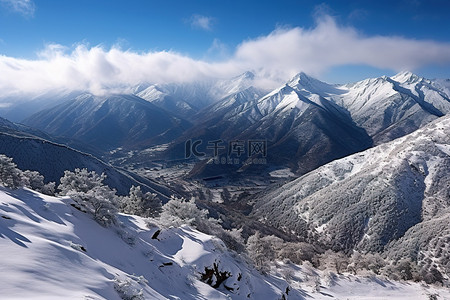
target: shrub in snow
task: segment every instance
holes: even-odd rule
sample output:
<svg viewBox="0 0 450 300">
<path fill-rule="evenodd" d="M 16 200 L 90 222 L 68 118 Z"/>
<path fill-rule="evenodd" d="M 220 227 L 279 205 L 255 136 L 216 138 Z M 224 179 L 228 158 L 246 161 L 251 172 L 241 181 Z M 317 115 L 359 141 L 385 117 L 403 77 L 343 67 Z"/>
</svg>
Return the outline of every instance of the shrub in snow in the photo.
<svg viewBox="0 0 450 300">
<path fill-rule="evenodd" d="M 227 249 L 240 253 L 244 251 L 245 249 L 244 240 L 242 236 L 242 228 L 240 229 L 225 230 L 218 224 L 214 226 L 209 227 L 211 228 L 209 234 L 215 235 L 216 236 L 221 240 L 222 240 L 227 247 Z"/>
<path fill-rule="evenodd" d="M 13 161 L 13 159 L 6 156 L 0 154 L 0 184 L 7 188 L 16 189 L 22 186 L 24 186 L 24 182 L 21 170 L 17 168 L 17 165 Z"/>
<path fill-rule="evenodd" d="M 63 176 L 60 180 L 61 183 L 58 187 L 61 195 L 65 195 L 70 197 L 79 204 L 85 207 L 87 211 L 93 215 L 95 220 L 103 226 L 107 226 L 116 222 L 116 215 L 117 211 L 116 204 L 117 200 L 116 191 L 103 184 L 103 180 L 107 177 L 102 172 L 101 176 L 94 172 L 90 172 L 85 169 L 81 170 L 77 168 L 74 172 L 69 171 L 65 171 Z"/>
<path fill-rule="evenodd" d="M 335 285 L 337 281 L 338 278 L 336 274 L 330 271 L 326 271 L 324 275 L 324 281 L 326 285 L 330 287 Z"/>
<path fill-rule="evenodd" d="M 441 272 L 434 266 L 428 266 L 426 265 L 422 267 L 420 274 L 424 281 L 428 284 L 439 283 L 443 283 L 444 279 L 444 278 Z"/>
<path fill-rule="evenodd" d="M 124 280 L 122 280 L 116 277 L 114 281 L 114 287 L 115 289 L 122 299 L 127 300 L 144 300 L 143 291 L 143 290 L 137 281 L 127 278 Z"/>
<path fill-rule="evenodd" d="M 125 213 L 130 214 L 138 215 L 144 217 L 155 217 L 159 216 L 162 210 L 162 205 L 160 200 L 156 194 L 147 192 L 145 194 L 142 192 L 140 187 L 132 186 L 130 189 L 129 195 L 121 199 L 121 211 Z"/>
<path fill-rule="evenodd" d="M 71 248 L 76 249 L 74 250 L 86 252 L 86 250 L 82 245 L 71 242 L 70 243 Z"/>
<path fill-rule="evenodd" d="M 231 272 L 222 270 L 219 270 L 219 264 L 215 262 L 214 262 L 212 267 L 211 268 L 205 267 L 205 272 L 201 274 L 201 280 L 214 288 L 217 288 L 225 281 L 232 276 Z"/>
<path fill-rule="evenodd" d="M 407 258 L 408 259 L 403 259 L 397 262 L 393 265 L 394 267 L 394 271 L 398 278 L 404 280 L 413 280 L 417 281 L 419 278 L 419 273 L 417 267 L 417 266 L 411 259 Z"/>
</svg>

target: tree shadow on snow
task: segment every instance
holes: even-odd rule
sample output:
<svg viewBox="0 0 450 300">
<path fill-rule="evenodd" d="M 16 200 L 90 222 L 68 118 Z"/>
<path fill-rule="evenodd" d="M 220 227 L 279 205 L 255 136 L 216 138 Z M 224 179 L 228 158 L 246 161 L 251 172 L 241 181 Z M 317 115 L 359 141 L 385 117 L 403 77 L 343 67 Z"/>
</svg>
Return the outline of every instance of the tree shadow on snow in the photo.
<svg viewBox="0 0 450 300">
<path fill-rule="evenodd" d="M 29 239 L 22 235 L 9 228 L 13 227 L 17 222 L 12 219 L 8 219 L 2 218 L 0 220 L 0 237 L 3 238 L 7 237 L 8 238 L 13 242 L 22 247 L 28 248 L 26 244 L 23 242 L 30 243 L 32 242 Z"/>
<path fill-rule="evenodd" d="M 33 192 L 29 190 L 23 188 L 16 190 L 10 190 L 0 186 L 0 191 L 2 191 L 6 194 L 19 200 L 25 203 L 38 215 L 42 218 L 55 223 L 63 225 L 66 225 L 58 215 L 53 212 L 49 209 L 45 207 L 46 203 L 43 199 Z M 18 205 L 12 204 L 17 208 L 25 215 L 32 220 L 38 223 L 40 223 L 39 219 L 29 211 Z"/>
</svg>

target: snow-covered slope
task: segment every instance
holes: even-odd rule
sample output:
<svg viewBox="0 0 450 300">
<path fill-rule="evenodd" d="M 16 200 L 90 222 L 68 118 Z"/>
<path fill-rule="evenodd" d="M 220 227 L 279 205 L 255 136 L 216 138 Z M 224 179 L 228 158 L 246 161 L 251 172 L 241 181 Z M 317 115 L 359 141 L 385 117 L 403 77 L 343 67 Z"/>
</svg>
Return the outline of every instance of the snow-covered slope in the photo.
<svg viewBox="0 0 450 300">
<path fill-rule="evenodd" d="M 73 202 L 67 198 L 56 198 L 42 195 L 27 189 L 11 190 L 0 187 L 0 265 L 1 297 L 5 299 L 167 299 L 256 299 L 260 300 L 271 299 L 377 299 L 381 297 L 392 299 L 428 299 L 427 295 L 434 294 L 444 297 L 450 297 L 450 291 L 433 287 L 424 287 L 415 283 L 403 283 L 384 281 L 374 278 L 359 278 L 351 275 L 325 276 L 322 272 L 309 268 L 281 264 L 268 275 L 261 275 L 243 260 L 227 250 L 220 240 L 187 227 L 162 229 L 157 238 L 153 238 L 159 227 L 148 228 L 142 218 L 126 215 L 120 215 L 121 226 L 105 228 L 96 223 L 86 214 L 72 206 Z M 218 284 L 215 276 L 205 270 L 214 268 L 215 264 L 218 272 L 227 272 L 228 278 Z M 282 272 L 290 274 L 289 283 L 280 277 Z M 209 278 L 211 274 L 212 283 L 207 284 Z"/>
<path fill-rule="evenodd" d="M 283 230 L 292 231 L 306 238 L 310 233 L 335 250 L 347 250 L 356 249 L 362 251 L 380 252 L 384 251 L 392 258 L 410 257 L 414 259 L 424 259 L 426 253 L 435 251 L 429 242 L 433 239 L 446 241 L 450 231 L 450 116 L 445 116 L 410 134 L 393 141 L 327 164 L 283 186 L 261 196 L 252 213 L 265 222 Z"/>
</svg>

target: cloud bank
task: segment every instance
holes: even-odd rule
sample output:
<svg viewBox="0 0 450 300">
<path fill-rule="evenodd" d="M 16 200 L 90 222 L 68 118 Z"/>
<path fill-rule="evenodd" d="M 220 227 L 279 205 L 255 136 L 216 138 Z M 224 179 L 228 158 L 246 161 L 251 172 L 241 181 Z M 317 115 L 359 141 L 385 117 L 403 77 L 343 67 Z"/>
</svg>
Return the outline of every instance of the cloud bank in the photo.
<svg viewBox="0 0 450 300">
<path fill-rule="evenodd" d="M 59 88 L 88 90 L 94 93 L 101 93 L 109 90 L 122 91 L 142 82 L 156 83 L 179 82 L 187 82 L 209 77 L 225 78 L 237 75 L 249 69 L 256 74 L 260 84 L 270 89 L 287 80 L 300 71 L 319 77 L 332 67 L 347 65 L 366 65 L 382 69 L 401 70 L 411 70 L 430 65 L 450 65 L 450 43 L 439 42 L 428 40 L 417 40 L 393 36 L 366 36 L 358 32 L 355 28 L 338 26 L 333 18 L 326 16 L 319 19 L 315 27 L 308 29 L 296 27 L 292 28 L 277 29 L 268 35 L 245 41 L 238 45 L 228 58 L 220 61 L 209 61 L 197 60 L 175 52 L 165 51 L 140 53 L 115 47 L 110 49 L 80 45 L 72 49 L 57 45 L 48 45 L 36 60 L 27 60 L 4 56 L 0 56 L 0 92 L 4 95 L 23 93 L 40 93 L 47 90 Z"/>
</svg>

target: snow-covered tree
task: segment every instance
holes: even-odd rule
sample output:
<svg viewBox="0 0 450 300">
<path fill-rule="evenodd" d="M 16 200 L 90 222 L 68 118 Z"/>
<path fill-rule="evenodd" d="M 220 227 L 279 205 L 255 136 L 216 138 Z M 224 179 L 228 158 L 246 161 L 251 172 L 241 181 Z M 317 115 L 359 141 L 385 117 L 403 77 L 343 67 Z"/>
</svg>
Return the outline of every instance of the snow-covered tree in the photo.
<svg viewBox="0 0 450 300">
<path fill-rule="evenodd" d="M 24 185 L 24 181 L 23 179 L 22 172 L 13 161 L 13 159 L 1 154 L 0 155 L 0 183 L 4 186 L 12 189 L 16 189 Z"/>
<path fill-rule="evenodd" d="M 444 278 L 441 272 L 434 265 L 430 266 L 424 265 L 426 266 L 423 266 L 420 272 L 420 274 L 424 281 L 429 284 L 436 283 L 443 283 Z"/>
<path fill-rule="evenodd" d="M 129 194 L 127 197 L 123 197 L 121 201 L 122 202 L 121 207 L 122 211 L 125 213 L 138 215 L 144 217 L 155 217 L 159 216 L 162 210 L 162 205 L 160 200 L 156 194 L 148 192 L 144 194 L 139 186 L 131 186 Z"/>
<path fill-rule="evenodd" d="M 344 253 L 340 252 L 335 252 L 331 250 L 327 250 L 324 254 L 321 255 L 320 259 L 321 267 L 326 270 L 333 271 L 337 272 L 339 274 L 345 270 L 346 270 L 349 263 L 348 258 Z"/>
<path fill-rule="evenodd" d="M 264 273 L 268 271 L 268 263 L 274 261 L 277 257 L 277 253 L 279 253 L 283 246 L 283 240 L 277 237 L 273 236 L 262 236 L 258 231 L 253 235 L 248 238 L 246 246 L 247 252 L 249 256 L 253 261 L 258 269 Z"/>
<path fill-rule="evenodd" d="M 45 184 L 44 181 L 44 176 L 39 173 L 40 172 L 25 170 L 27 171 L 23 171 L 22 175 L 25 185 L 25 186 L 30 187 L 29 188 L 47 195 L 54 195 L 55 193 L 55 184 L 56 183 L 52 182 Z"/>
<path fill-rule="evenodd" d="M 184 198 L 178 198 L 172 195 L 170 200 L 162 207 L 162 211 L 160 219 L 168 225 L 179 226 L 183 224 L 191 225 L 196 226 L 200 225 L 203 221 L 207 219 L 208 211 L 204 209 L 199 209 L 195 203 L 194 197 L 189 201 Z"/>
<path fill-rule="evenodd" d="M 86 208 L 94 217 L 96 221 L 105 226 L 109 225 L 115 222 L 115 217 L 117 210 L 116 204 L 117 200 L 116 191 L 103 184 L 103 180 L 107 177 L 105 174 L 98 175 L 95 171 L 90 172 L 86 169 L 77 169 L 73 172 L 69 171 L 65 171 L 63 176 L 60 180 L 61 183 L 58 187 L 61 195 L 65 195 L 70 197 L 75 201 Z"/>
</svg>

